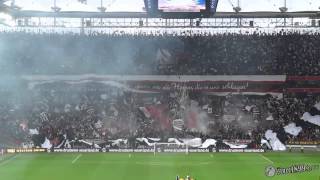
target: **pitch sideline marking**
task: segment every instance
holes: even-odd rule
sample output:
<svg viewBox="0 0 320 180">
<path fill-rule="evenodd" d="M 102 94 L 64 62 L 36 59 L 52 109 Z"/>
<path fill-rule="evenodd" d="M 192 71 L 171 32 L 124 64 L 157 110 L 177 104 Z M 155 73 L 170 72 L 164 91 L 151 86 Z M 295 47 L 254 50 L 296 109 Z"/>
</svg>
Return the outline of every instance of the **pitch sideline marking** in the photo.
<svg viewBox="0 0 320 180">
<path fill-rule="evenodd" d="M 17 154 L 13 156 L 8 159 L 3 161 L 3 162 L 0 163 L 0 166 L 10 163 L 11 161 L 17 158 L 20 154 Z"/>
<path fill-rule="evenodd" d="M 274 162 L 268 158 L 263 155 L 264 154 L 259 154 L 262 158 L 271 163 L 274 164 Z"/>
<path fill-rule="evenodd" d="M 83 154 L 79 154 L 72 162 L 73 165 L 82 155 Z"/>
</svg>

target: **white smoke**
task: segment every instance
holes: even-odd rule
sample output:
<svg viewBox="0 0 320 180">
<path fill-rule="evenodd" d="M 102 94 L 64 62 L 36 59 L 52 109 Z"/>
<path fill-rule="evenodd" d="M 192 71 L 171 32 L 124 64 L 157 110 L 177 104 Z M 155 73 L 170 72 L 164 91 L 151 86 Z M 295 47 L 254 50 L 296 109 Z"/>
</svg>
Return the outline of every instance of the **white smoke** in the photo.
<svg viewBox="0 0 320 180">
<path fill-rule="evenodd" d="M 207 111 L 204 111 L 197 101 L 193 100 L 190 99 L 188 93 L 186 89 L 181 89 L 177 96 L 177 102 L 179 102 L 180 108 L 180 112 L 178 112 L 181 117 L 184 121 L 184 123 L 187 127 L 190 122 L 190 121 L 194 121 L 194 126 L 191 130 L 196 132 L 200 132 L 204 134 L 208 133 L 208 125 L 210 121 L 210 119 Z"/>
</svg>

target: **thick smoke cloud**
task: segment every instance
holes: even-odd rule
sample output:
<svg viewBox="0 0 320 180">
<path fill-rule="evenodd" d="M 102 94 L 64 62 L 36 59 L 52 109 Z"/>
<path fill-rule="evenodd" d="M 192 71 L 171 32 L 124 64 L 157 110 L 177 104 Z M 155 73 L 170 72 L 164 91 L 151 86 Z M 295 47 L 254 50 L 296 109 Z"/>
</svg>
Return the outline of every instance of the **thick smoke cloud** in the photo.
<svg viewBox="0 0 320 180">
<path fill-rule="evenodd" d="M 142 73 L 151 74 L 157 67 L 158 62 L 156 56 L 159 49 L 164 49 L 173 55 L 173 59 L 176 59 L 175 54 L 182 51 L 184 46 L 179 39 L 169 40 L 139 36 L 123 36 L 87 35 L 65 34 L 63 35 L 55 34 L 0 33 L 0 52 L 1 56 L 0 63 L 0 74 L 18 75 L 23 74 L 40 74 L 44 75 L 57 74 L 129 74 Z"/>
</svg>

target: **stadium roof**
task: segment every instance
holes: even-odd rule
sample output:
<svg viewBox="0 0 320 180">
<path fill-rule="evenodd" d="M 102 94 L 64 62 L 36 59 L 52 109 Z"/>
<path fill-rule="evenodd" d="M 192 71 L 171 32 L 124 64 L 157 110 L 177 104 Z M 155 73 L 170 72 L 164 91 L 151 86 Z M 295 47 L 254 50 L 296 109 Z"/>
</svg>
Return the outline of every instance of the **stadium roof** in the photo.
<svg viewBox="0 0 320 180">
<path fill-rule="evenodd" d="M 240 0 L 240 6 L 243 12 L 255 12 L 264 11 L 279 12 L 279 7 L 284 7 L 284 0 Z M 144 0 L 102 0 L 103 6 L 107 8 L 107 12 L 144 12 Z M 101 6 L 101 0 L 86 0 L 86 3 L 81 3 L 80 0 L 56 0 L 56 5 L 63 11 L 71 12 L 73 11 L 96 12 L 100 11 L 96 8 Z M 21 8 L 21 10 L 44 11 L 53 11 L 52 9 L 54 0 L 14 0 L 15 4 Z M 287 4 L 288 12 L 303 11 L 319 11 L 320 4 L 320 0 L 288 0 Z M 219 0 L 217 11 L 220 12 L 233 12 L 233 7 L 237 6 L 238 0 Z M 13 0 L 9 0 L 5 3 L 8 5 L 11 4 Z"/>
<path fill-rule="evenodd" d="M 144 18 L 149 16 L 145 13 L 144 0 L 0 0 L 0 25 L 2 24 L 12 26 L 16 23 L 14 19 L 23 17 L 39 17 L 80 18 Z M 279 8 L 284 6 L 286 0 L 219 0 L 217 12 L 214 16 L 216 18 L 291 18 L 301 18 L 320 19 L 320 0 L 287 0 L 286 4 L 287 12 L 285 13 L 280 12 Z M 238 6 L 238 2 L 242 12 L 235 14 L 234 9 Z M 106 12 L 101 12 L 101 1 L 103 7 L 106 8 Z M 60 10 L 55 12 L 53 7 L 55 7 L 54 2 L 56 2 L 56 6 Z M 48 21 L 41 19 L 42 23 Z M 182 16 L 182 18 L 188 18 L 188 16 Z"/>
</svg>

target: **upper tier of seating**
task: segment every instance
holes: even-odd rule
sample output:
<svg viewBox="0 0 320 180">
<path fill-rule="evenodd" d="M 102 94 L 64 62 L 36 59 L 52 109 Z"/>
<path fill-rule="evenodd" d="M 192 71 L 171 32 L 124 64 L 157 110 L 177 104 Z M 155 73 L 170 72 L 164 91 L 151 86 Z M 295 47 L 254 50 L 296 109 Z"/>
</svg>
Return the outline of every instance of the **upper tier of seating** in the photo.
<svg viewBox="0 0 320 180">
<path fill-rule="evenodd" d="M 189 36 L 157 35 L 109 35 L 97 34 L 87 35 L 65 34 L 31 34 L 19 32 L 0 32 L 0 73 L 8 75 L 25 74 L 85 74 L 89 73 L 102 74 L 123 74 L 164 75 L 267 75 L 275 74 L 280 75 L 320 75 L 320 34 L 302 34 L 294 32 L 283 32 L 271 34 L 258 33 L 250 34 L 213 34 Z"/>
</svg>

